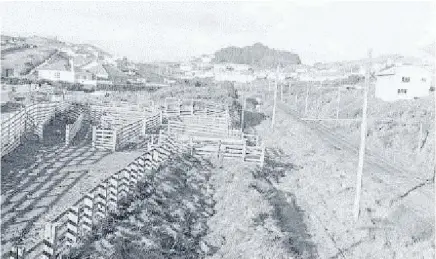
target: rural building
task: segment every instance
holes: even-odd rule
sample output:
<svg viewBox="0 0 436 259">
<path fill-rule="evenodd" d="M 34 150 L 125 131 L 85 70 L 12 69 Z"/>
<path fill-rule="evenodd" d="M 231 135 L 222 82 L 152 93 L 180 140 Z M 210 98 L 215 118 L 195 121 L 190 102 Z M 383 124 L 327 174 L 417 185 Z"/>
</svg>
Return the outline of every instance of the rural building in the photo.
<svg viewBox="0 0 436 259">
<path fill-rule="evenodd" d="M 85 71 L 80 70 L 75 72 L 75 79 L 76 83 L 79 83 L 85 85 L 93 85 L 93 86 L 97 85 L 97 81 L 93 73 L 86 71 Z"/>
<path fill-rule="evenodd" d="M 1 77 L 9 78 L 12 77 L 18 77 L 19 75 L 18 70 L 13 68 L 2 68 Z"/>
<path fill-rule="evenodd" d="M 429 91 L 432 83 L 432 74 L 428 67 L 412 65 L 405 65 L 401 66 L 394 66 L 381 71 L 376 74 L 377 80 L 375 88 L 375 96 L 385 101 L 394 101 L 404 99 L 412 99 L 422 97 L 429 95 Z"/>
<path fill-rule="evenodd" d="M 75 82 L 74 69 L 73 61 L 72 60 L 68 60 L 64 58 L 59 58 L 55 60 L 54 61 L 44 65 L 37 70 L 38 74 L 38 79 L 43 79 L 53 81 L 62 81 L 74 83 Z"/>
</svg>

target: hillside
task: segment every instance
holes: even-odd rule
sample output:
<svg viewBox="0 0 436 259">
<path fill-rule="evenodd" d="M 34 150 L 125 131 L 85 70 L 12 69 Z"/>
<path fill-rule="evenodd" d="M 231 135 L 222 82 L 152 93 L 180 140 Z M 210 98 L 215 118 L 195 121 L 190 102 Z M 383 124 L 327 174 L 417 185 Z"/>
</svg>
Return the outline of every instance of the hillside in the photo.
<svg viewBox="0 0 436 259">
<path fill-rule="evenodd" d="M 42 64 L 59 51 L 64 51 L 73 52 L 80 55 L 74 57 L 75 64 L 80 65 L 87 64 L 99 58 L 111 58 L 112 56 L 108 53 L 95 46 L 88 44 L 75 44 L 38 36 L 24 37 L 13 37 L 5 35 L 1 35 L 1 56 L 2 69 L 14 69 L 15 76 L 28 76 L 37 67 Z"/>
<path fill-rule="evenodd" d="M 233 46 L 221 49 L 215 52 L 215 57 L 214 62 L 219 63 L 225 63 L 227 62 L 232 63 L 247 64 L 258 67 L 265 68 L 269 68 L 274 67 L 278 65 L 284 65 L 301 64 L 300 57 L 296 54 L 286 51 L 271 49 L 261 43 L 257 43 L 252 46 L 248 46 L 241 48 Z"/>
</svg>

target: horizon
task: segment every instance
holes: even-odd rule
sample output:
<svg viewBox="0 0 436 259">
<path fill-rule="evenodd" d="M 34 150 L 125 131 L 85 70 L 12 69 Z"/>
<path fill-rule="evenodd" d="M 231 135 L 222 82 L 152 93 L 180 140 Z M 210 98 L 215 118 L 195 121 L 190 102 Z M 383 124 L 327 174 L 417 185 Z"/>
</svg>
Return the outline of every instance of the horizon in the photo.
<svg viewBox="0 0 436 259">
<path fill-rule="evenodd" d="M 52 37 L 56 36 L 58 40 L 78 44 L 91 44 L 117 57 L 125 56 L 130 60 L 143 63 L 184 61 L 205 54 L 213 54 L 219 49 L 232 46 L 239 47 L 251 46 L 258 42 L 273 49 L 288 51 L 299 55 L 303 64 L 323 63 L 358 60 L 366 57 L 367 49 L 372 47 L 374 56 L 399 54 L 405 56 L 423 55 L 422 49 L 435 41 L 436 37 L 432 27 L 435 23 L 435 5 L 429 2 L 320 2 L 316 4 L 297 4 L 293 2 L 254 2 L 191 2 L 187 3 L 175 2 L 74 2 L 1 2 L 2 7 L 0 12 L 2 21 L 1 35 L 30 37 L 31 36 Z M 407 16 L 407 24 L 399 23 Z M 61 31 L 57 28 L 69 28 Z"/>
</svg>

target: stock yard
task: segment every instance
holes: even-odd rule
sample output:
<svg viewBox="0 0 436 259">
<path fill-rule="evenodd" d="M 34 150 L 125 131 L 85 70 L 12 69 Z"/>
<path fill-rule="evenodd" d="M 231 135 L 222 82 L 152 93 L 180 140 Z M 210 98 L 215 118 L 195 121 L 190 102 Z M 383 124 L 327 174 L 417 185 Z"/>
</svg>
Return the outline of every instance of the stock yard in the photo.
<svg viewBox="0 0 436 259">
<path fill-rule="evenodd" d="M 322 95 L 308 95 L 305 87 L 283 87 L 278 91 L 275 127 L 271 129 L 273 89 L 268 90 L 267 81 L 260 81 L 250 85 L 217 84 L 204 87 L 173 86 L 150 92 L 109 91 L 109 95 L 89 94 L 85 96 L 69 93 L 63 102 L 27 107 L 2 123 L 2 153 L 8 152 L 2 158 L 2 236 L 3 258 L 10 254 L 14 258 L 51 258 L 62 255 L 72 258 L 359 258 L 429 258 L 431 254 L 432 218 L 430 172 L 425 164 L 420 164 L 420 176 L 410 167 L 402 167 L 380 154 L 371 154 L 365 167 L 361 219 L 356 228 L 352 218 L 355 172 L 357 157 L 356 134 L 348 122 L 307 122 L 300 118 L 333 118 L 338 114 L 334 89 Z M 359 94 L 352 90 L 341 92 L 341 108 L 339 115 L 353 119 L 358 117 Z M 416 153 L 417 157 L 429 157 L 430 135 Z M 374 135 L 369 148 L 379 148 L 379 136 Z M 398 132 L 398 128 L 392 127 L 386 130 L 392 137 Z M 410 147 L 384 147 L 389 152 Z M 373 116 L 383 117 L 374 110 Z"/>
</svg>

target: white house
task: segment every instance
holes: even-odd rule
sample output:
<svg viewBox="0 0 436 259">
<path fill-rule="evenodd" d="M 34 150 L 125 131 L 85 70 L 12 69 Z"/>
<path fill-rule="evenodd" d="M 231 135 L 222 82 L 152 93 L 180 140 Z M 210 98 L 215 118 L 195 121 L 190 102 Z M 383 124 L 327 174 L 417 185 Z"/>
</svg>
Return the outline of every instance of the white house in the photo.
<svg viewBox="0 0 436 259">
<path fill-rule="evenodd" d="M 385 101 L 390 101 L 390 102 L 403 99 L 412 99 L 427 96 L 429 95 L 429 91 L 432 81 L 432 75 L 430 69 L 427 67 L 411 65 L 398 66 L 400 67 L 395 66 L 382 70 L 376 74 L 377 80 L 375 88 L 375 96 Z"/>
<path fill-rule="evenodd" d="M 225 72 L 221 73 L 215 73 L 215 80 L 218 81 L 229 81 L 242 83 L 246 83 L 254 81 L 257 78 L 252 74 L 247 74 L 232 72 Z"/>
<path fill-rule="evenodd" d="M 52 62 L 42 66 L 42 67 L 37 70 L 38 72 L 38 78 L 40 79 L 44 79 L 52 81 L 62 81 L 74 83 L 75 81 L 74 65 L 72 60 L 68 60 L 61 58 Z"/>
</svg>

